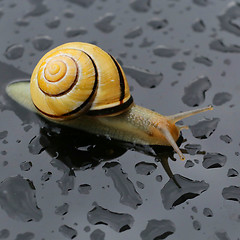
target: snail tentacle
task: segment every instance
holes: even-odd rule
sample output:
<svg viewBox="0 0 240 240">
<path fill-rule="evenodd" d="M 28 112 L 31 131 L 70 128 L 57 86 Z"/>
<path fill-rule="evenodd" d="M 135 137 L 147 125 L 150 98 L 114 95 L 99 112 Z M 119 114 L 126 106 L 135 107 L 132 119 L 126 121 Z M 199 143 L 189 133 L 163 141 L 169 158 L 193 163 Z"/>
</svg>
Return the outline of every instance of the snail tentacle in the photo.
<svg viewBox="0 0 240 240">
<path fill-rule="evenodd" d="M 179 113 L 172 115 L 166 116 L 167 118 L 168 119 L 174 122 L 175 123 L 181 120 L 194 115 L 201 113 L 206 111 L 213 110 L 213 106 L 209 105 L 209 106 L 201 108 L 195 109 L 188 111 Z"/>
</svg>

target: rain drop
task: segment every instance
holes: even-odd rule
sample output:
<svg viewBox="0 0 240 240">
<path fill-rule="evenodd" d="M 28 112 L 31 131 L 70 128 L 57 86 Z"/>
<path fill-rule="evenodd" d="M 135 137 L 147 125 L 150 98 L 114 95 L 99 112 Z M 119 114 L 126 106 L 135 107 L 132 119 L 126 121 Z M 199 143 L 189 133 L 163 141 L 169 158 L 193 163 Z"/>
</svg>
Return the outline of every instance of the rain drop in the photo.
<svg viewBox="0 0 240 240">
<path fill-rule="evenodd" d="M 115 18 L 115 14 L 111 13 L 106 13 L 106 14 L 98 19 L 95 23 L 96 28 L 103 32 L 104 33 L 108 33 L 112 32 L 115 28 L 111 23 Z"/>
<path fill-rule="evenodd" d="M 67 27 L 65 31 L 65 33 L 66 37 L 71 38 L 71 37 L 75 37 L 81 35 L 83 35 L 87 33 L 87 30 L 86 29 L 82 27 L 78 28 Z"/>
<path fill-rule="evenodd" d="M 104 240 L 105 238 L 105 234 L 102 230 L 98 229 L 94 230 L 90 235 L 90 240 Z"/>
<path fill-rule="evenodd" d="M 160 83 L 162 81 L 163 77 L 162 73 L 154 74 L 156 73 L 151 73 L 145 70 L 136 68 L 136 67 L 127 66 L 123 66 L 123 69 L 126 75 L 128 75 L 137 81 L 137 82 L 140 86 L 148 88 L 152 88 L 157 87 Z"/>
<path fill-rule="evenodd" d="M 194 125 L 190 125 L 189 127 L 192 133 L 195 138 L 204 139 L 208 138 L 216 129 L 218 124 L 220 120 L 219 118 L 214 118 L 212 119 L 208 119 L 200 121 L 196 124 Z"/>
<path fill-rule="evenodd" d="M 140 162 L 135 165 L 135 169 L 137 173 L 137 174 L 146 175 L 150 175 L 157 167 L 157 165 L 153 163 L 144 162 Z"/>
<path fill-rule="evenodd" d="M 62 233 L 63 236 L 69 239 L 74 239 L 77 235 L 77 231 L 74 229 L 66 225 L 63 225 L 59 227 L 59 232 Z"/>
<path fill-rule="evenodd" d="M 161 57 L 172 57 L 176 55 L 178 55 L 176 54 L 180 51 L 177 49 L 168 47 L 166 46 L 160 45 L 156 47 L 153 51 L 154 55 Z"/>
<path fill-rule="evenodd" d="M 78 190 L 80 194 L 89 194 L 92 188 L 91 187 L 89 184 L 81 184 L 80 186 L 79 184 Z"/>
<path fill-rule="evenodd" d="M 231 101 L 232 97 L 232 95 L 230 93 L 226 92 L 222 92 L 215 94 L 215 95 L 213 99 L 213 104 L 216 106 L 220 106 L 226 103 L 227 102 Z"/>
<path fill-rule="evenodd" d="M 212 59 L 211 61 L 209 58 L 202 56 L 198 56 L 194 58 L 194 61 L 197 63 L 199 63 L 209 67 L 213 65 Z"/>
<path fill-rule="evenodd" d="M 204 156 L 202 164 L 204 168 L 208 169 L 213 168 L 220 168 L 224 166 L 227 160 L 227 157 L 225 155 L 218 153 L 208 153 Z"/>
<path fill-rule="evenodd" d="M 124 35 L 124 38 L 129 39 L 133 39 L 141 35 L 143 31 L 141 27 L 139 26 L 136 27 L 131 29 Z"/>
<path fill-rule="evenodd" d="M 62 216 L 67 214 L 68 213 L 69 205 L 68 203 L 64 203 L 63 205 L 56 207 L 55 212 L 55 214 Z"/>
<path fill-rule="evenodd" d="M 120 197 L 120 202 L 125 205 L 129 206 L 135 209 L 142 204 L 142 200 L 141 197 L 136 190 L 132 182 L 128 178 L 126 173 L 124 173 L 122 169 L 120 164 L 116 162 L 110 162 L 112 163 L 107 163 L 102 167 L 105 169 L 106 175 L 112 178 L 114 185 L 116 189 L 120 194 L 121 198 Z"/>
<path fill-rule="evenodd" d="M 188 86 L 184 88 L 184 96 L 182 97 L 182 101 L 187 105 L 193 107 L 201 105 L 204 102 L 205 98 L 205 93 L 211 86 L 212 85 L 208 77 L 204 76 L 200 76 L 193 82 Z"/>
<path fill-rule="evenodd" d="M 10 60 L 14 60 L 22 57 L 23 53 L 24 53 L 24 49 L 23 45 L 19 44 L 15 44 L 10 46 L 6 49 L 6 50 L 4 54 L 6 58 Z"/>
<path fill-rule="evenodd" d="M 145 230 L 142 231 L 140 235 L 142 240 L 159 239 L 164 239 L 168 236 L 174 233 L 176 229 L 174 224 L 172 221 L 168 220 L 160 220 L 152 219 L 154 220 L 149 220 Z"/>
<path fill-rule="evenodd" d="M 131 229 L 131 228 L 133 225 L 134 221 L 133 217 L 129 214 L 113 212 L 101 207 L 96 204 L 94 205 L 96 205 L 92 210 L 88 212 L 87 218 L 90 223 L 95 225 L 100 224 L 106 225 L 108 226 L 117 232 L 122 232 Z"/>
<path fill-rule="evenodd" d="M 60 25 L 60 18 L 57 16 L 56 15 L 53 19 L 49 20 L 46 22 L 46 26 L 51 29 L 56 28 Z"/>
<path fill-rule="evenodd" d="M 43 51 L 48 49 L 53 43 L 53 39 L 51 37 L 47 36 L 38 36 L 34 38 L 32 42 L 35 49 L 39 51 Z"/>
</svg>

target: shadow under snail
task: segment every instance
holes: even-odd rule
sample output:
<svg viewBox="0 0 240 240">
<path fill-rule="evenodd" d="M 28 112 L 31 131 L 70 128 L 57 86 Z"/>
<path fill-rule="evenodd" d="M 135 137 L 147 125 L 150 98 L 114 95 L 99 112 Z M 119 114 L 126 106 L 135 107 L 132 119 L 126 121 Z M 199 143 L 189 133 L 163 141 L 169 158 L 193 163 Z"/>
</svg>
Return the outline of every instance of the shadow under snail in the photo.
<svg viewBox="0 0 240 240">
<path fill-rule="evenodd" d="M 209 110 L 213 110 L 211 106 L 167 116 L 165 116 L 135 104 L 129 90 L 129 87 L 124 73 L 120 65 L 112 56 L 96 46 L 91 44 L 79 42 L 72 42 L 59 46 L 45 54 L 36 66 L 32 74 L 30 83 L 25 81 L 13 83 L 7 86 L 6 91 L 10 97 L 28 109 L 38 113 L 50 120 L 70 127 L 80 129 L 95 134 L 107 136 L 119 140 L 136 144 L 170 146 L 176 151 L 183 161 L 184 157 L 176 142 L 180 136 L 180 131 L 187 126 L 180 127 L 175 125 L 176 122 L 187 117 Z"/>
</svg>

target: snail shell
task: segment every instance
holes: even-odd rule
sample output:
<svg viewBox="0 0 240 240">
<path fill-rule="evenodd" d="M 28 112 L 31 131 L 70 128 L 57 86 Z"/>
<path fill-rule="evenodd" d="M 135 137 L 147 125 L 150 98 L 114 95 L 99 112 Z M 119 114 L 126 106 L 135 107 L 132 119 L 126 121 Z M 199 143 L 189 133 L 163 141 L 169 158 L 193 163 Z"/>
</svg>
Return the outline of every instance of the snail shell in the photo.
<svg viewBox="0 0 240 240">
<path fill-rule="evenodd" d="M 44 55 L 35 68 L 32 75 L 30 87 L 32 100 L 37 109 L 45 115 L 52 118 L 58 118 L 75 117 L 83 113 L 90 115 L 118 115 L 129 108 L 133 101 L 125 75 L 119 63 L 110 55 L 98 47 L 91 44 L 78 42 L 74 42 L 61 45 Z"/>
</svg>

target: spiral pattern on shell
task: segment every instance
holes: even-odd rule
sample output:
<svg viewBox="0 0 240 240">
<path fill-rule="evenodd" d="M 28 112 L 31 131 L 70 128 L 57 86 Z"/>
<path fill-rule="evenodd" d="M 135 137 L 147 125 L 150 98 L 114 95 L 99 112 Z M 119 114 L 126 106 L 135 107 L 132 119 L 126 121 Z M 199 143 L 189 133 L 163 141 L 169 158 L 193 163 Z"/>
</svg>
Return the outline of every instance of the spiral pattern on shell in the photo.
<svg viewBox="0 0 240 240">
<path fill-rule="evenodd" d="M 127 109 L 133 102 L 125 75 L 122 69 L 116 60 L 110 55 L 95 45 L 84 43 L 76 42 L 64 44 L 56 48 L 45 54 L 34 69 L 31 79 L 31 94 L 34 105 L 44 114 L 50 117 L 59 118 L 63 118 L 69 116 L 77 116 L 83 113 L 91 115 L 116 115 L 121 113 Z"/>
</svg>

